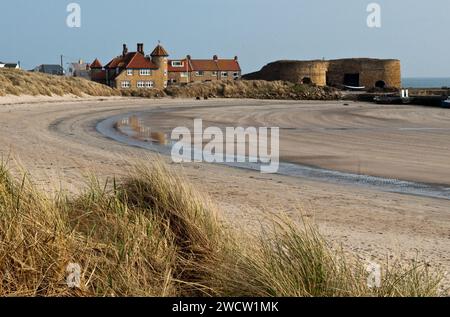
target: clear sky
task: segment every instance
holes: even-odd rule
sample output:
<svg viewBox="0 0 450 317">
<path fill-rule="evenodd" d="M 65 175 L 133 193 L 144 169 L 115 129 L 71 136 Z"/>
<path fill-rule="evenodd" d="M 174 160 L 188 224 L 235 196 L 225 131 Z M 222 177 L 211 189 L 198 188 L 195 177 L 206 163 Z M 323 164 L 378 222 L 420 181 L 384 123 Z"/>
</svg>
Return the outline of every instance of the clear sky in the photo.
<svg viewBox="0 0 450 317">
<path fill-rule="evenodd" d="M 2 0 L 0 4 L 0 61 L 9 62 L 21 61 L 23 67 L 30 68 L 43 63 L 59 63 L 59 54 L 65 54 L 65 62 L 74 61 L 80 58 L 91 62 L 96 56 L 104 63 L 121 52 L 122 43 L 126 43 L 133 51 L 137 42 L 144 42 L 146 52 L 153 48 L 159 39 L 174 59 L 189 54 L 196 58 L 208 58 L 216 54 L 223 57 L 232 57 L 238 55 L 244 72 L 256 71 L 268 62 L 280 59 L 303 59 L 357 57 L 399 58 L 403 62 L 403 76 L 434 77 L 450 77 L 450 0 L 444 0 L 275 0 L 63 0 Z M 66 7 L 72 1 L 81 5 L 81 28 L 69 28 L 66 24 Z M 381 28 L 367 28 L 367 5 L 374 1 L 381 5 Z"/>
</svg>

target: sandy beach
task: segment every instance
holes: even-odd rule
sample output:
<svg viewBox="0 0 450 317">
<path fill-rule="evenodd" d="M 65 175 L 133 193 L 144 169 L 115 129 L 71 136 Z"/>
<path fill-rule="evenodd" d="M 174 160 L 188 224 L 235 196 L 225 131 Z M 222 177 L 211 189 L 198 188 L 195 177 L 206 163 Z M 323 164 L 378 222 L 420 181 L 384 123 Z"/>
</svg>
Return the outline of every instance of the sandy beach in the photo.
<svg viewBox="0 0 450 317">
<path fill-rule="evenodd" d="M 279 126 L 281 130 L 281 155 L 283 160 L 342 171 L 436 184 L 450 184 L 450 143 L 449 112 L 444 109 L 401 106 L 380 106 L 362 103 L 324 102 L 303 102 L 244 100 L 159 100 L 107 98 L 41 100 L 30 98 L 8 98 L 0 97 L 0 154 L 3 158 L 12 157 L 31 174 L 37 185 L 50 192 L 63 188 L 72 192 L 84 184 L 82 176 L 92 172 L 105 177 L 123 175 L 125 168 L 137 161 L 154 161 L 157 155 L 144 149 L 128 146 L 110 139 L 96 132 L 97 123 L 112 116 L 161 108 L 161 114 L 144 119 L 147 124 L 161 131 L 167 131 L 177 126 L 188 126 L 193 118 L 202 118 L 206 124 L 218 126 Z M 361 187 L 276 175 L 263 175 L 256 172 L 209 164 L 193 163 L 171 166 L 181 172 L 199 190 L 208 194 L 219 207 L 224 218 L 243 230 L 257 230 L 269 213 L 284 214 L 298 220 L 301 213 L 315 220 L 326 237 L 363 258 L 383 261 L 400 258 L 404 261 L 418 257 L 429 261 L 431 265 L 450 271 L 450 200 L 445 200 L 383 192 Z M 171 158 L 162 157 L 169 163 Z"/>
</svg>

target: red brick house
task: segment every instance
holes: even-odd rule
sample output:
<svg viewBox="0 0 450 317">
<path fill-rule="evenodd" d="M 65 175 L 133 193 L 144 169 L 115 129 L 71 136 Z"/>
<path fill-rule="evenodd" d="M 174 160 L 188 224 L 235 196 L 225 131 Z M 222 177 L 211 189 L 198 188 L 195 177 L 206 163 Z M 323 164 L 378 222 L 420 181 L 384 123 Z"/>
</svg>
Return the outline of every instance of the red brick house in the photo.
<svg viewBox="0 0 450 317">
<path fill-rule="evenodd" d="M 168 53 L 161 45 L 158 45 L 149 56 L 145 55 L 143 43 L 137 43 L 137 52 L 128 52 L 127 44 L 124 44 L 122 54 L 112 59 L 109 63 L 102 67 L 101 63 L 96 59 L 91 65 L 91 80 L 102 83 L 115 88 L 126 89 L 135 89 L 166 88 L 168 79 L 167 61 Z"/>
<path fill-rule="evenodd" d="M 233 59 L 219 59 L 216 54 L 212 59 L 193 59 L 188 55 L 185 59 L 177 60 L 168 60 L 169 84 L 183 84 L 195 82 L 204 82 L 229 79 L 241 79 L 241 70 L 237 56 Z"/>
</svg>

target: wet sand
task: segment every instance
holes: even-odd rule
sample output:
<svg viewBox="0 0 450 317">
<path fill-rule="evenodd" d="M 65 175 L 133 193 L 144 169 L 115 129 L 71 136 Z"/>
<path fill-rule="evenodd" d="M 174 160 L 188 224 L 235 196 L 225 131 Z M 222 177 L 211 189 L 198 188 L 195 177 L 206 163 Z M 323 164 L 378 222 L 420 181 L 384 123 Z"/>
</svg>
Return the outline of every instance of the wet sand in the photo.
<svg viewBox="0 0 450 317">
<path fill-rule="evenodd" d="M 274 126 L 280 127 L 280 157 L 282 161 L 296 163 L 356 174 L 370 175 L 424 183 L 450 185 L 450 112 L 446 109 L 406 106 L 384 106 L 360 103 L 352 103 L 344 107 L 342 102 L 320 103 L 309 102 L 305 103 L 268 105 L 249 106 L 217 107 L 212 112 L 210 108 L 194 109 L 182 109 L 165 113 L 141 115 L 144 126 L 152 127 L 152 131 L 160 131 L 169 134 L 174 127 L 183 126 L 191 128 L 194 118 L 202 118 L 204 127 L 215 126 L 222 128 L 239 126 L 268 127 Z"/>
<path fill-rule="evenodd" d="M 283 157 L 294 157 L 293 161 L 341 170 L 370 172 L 372 174 L 433 183 L 447 183 L 450 175 L 448 157 L 450 144 L 444 125 L 449 116 L 444 109 L 431 109 L 349 103 L 348 108 L 339 103 L 286 102 L 247 100 L 212 100 L 208 101 L 123 99 L 117 100 L 73 102 L 33 103 L 2 105 L 0 97 L 0 156 L 13 155 L 33 175 L 37 185 L 47 190 L 63 188 L 73 192 L 85 183 L 81 176 L 94 172 L 104 178 L 123 175 L 124 169 L 138 160 L 155 161 L 156 155 L 148 150 L 128 146 L 101 135 L 96 129 L 98 123 L 110 117 L 135 112 L 144 112 L 150 109 L 159 109 L 163 117 L 149 119 L 149 125 L 159 123 L 162 129 L 175 126 L 200 116 L 207 122 L 229 125 L 279 125 L 292 133 L 282 137 Z M 283 214 L 298 220 L 302 213 L 315 220 L 326 237 L 364 258 L 384 260 L 391 257 L 405 261 L 417 257 L 428 260 L 434 267 L 443 266 L 445 270 L 450 270 L 450 202 L 446 200 L 383 192 L 358 186 L 337 184 L 278 175 L 262 175 L 257 172 L 201 163 L 170 166 L 183 174 L 199 190 L 212 198 L 218 206 L 225 220 L 241 230 L 258 230 L 270 213 Z M 291 149 L 286 142 L 297 145 Z M 383 129 L 369 131 L 368 127 Z M 170 164 L 169 158 L 162 158 Z"/>
</svg>

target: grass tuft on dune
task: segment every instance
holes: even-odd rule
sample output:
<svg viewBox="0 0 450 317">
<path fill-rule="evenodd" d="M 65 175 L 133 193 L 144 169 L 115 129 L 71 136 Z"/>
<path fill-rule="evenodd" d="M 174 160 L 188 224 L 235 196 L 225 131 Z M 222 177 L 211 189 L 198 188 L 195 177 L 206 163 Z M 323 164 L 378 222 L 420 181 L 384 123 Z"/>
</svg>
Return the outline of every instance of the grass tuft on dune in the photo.
<svg viewBox="0 0 450 317">
<path fill-rule="evenodd" d="M 113 96 L 120 95 L 119 92 L 106 86 L 81 78 L 58 76 L 13 69 L 0 69 L 0 96 L 11 95 L 26 95 L 39 96 L 37 95 L 49 96 L 56 95 L 61 96 L 71 94 L 80 97 L 84 95 L 95 96 Z"/>
<path fill-rule="evenodd" d="M 60 194 L 51 198 L 36 189 L 27 177 L 17 180 L 12 178 L 5 164 L 0 169 L 0 296 L 400 296 L 437 296 L 441 277 L 439 273 L 430 272 L 426 265 L 416 263 L 410 267 L 390 266 L 383 269 L 381 288 L 369 288 L 364 264 L 340 251 L 333 250 L 313 225 L 300 226 L 287 220 L 275 219 L 271 229 L 258 236 L 236 231 L 220 220 L 214 204 L 193 189 L 182 177 L 175 175 L 164 164 L 158 163 L 151 167 L 139 166 L 124 179 L 101 183 L 95 178 L 91 179 L 87 188 L 75 197 Z M 68 263 L 78 263 L 81 269 L 81 288 L 70 289 L 66 283 Z"/>
</svg>

